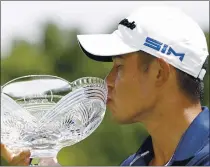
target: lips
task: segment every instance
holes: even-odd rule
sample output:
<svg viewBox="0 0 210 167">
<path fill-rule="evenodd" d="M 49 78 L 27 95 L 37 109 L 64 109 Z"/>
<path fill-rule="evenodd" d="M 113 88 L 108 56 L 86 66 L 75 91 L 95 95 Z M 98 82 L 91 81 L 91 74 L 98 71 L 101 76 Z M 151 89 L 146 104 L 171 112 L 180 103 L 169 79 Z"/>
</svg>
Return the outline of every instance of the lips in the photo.
<svg viewBox="0 0 210 167">
<path fill-rule="evenodd" d="M 112 100 L 111 97 L 107 97 L 107 101 L 106 104 L 107 104 Z"/>
</svg>

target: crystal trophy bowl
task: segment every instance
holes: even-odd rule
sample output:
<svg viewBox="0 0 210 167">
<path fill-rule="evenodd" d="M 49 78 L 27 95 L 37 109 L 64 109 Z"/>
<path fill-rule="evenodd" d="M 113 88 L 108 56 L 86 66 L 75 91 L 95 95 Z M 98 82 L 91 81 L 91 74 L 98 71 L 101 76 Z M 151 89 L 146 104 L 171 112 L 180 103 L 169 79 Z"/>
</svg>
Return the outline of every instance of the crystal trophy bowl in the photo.
<svg viewBox="0 0 210 167">
<path fill-rule="evenodd" d="M 1 142 L 6 145 L 12 150 L 29 149 L 31 150 L 31 158 L 50 157 L 55 157 L 60 149 L 64 147 L 74 145 L 87 137 L 97 129 L 104 117 L 106 109 L 107 91 L 107 87 L 105 81 L 96 77 L 88 77 L 80 78 L 72 82 L 71 83 L 59 77 L 46 75 L 31 75 L 14 79 L 1 87 Z"/>
</svg>

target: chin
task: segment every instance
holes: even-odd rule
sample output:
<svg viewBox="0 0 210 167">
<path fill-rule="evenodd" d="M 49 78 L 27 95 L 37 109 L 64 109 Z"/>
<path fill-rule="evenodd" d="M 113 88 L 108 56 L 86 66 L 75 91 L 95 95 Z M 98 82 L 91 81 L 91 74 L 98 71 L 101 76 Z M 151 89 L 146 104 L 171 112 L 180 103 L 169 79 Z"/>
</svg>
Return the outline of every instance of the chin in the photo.
<svg viewBox="0 0 210 167">
<path fill-rule="evenodd" d="M 114 107 L 108 106 L 108 108 L 111 114 L 112 120 L 120 124 L 129 124 L 133 123 L 133 121 L 132 117 L 129 117 L 128 114 L 123 114 L 127 112 L 125 110 L 121 110 Z"/>
<path fill-rule="evenodd" d="M 113 116 L 112 117 L 114 121 L 120 124 L 129 124 L 133 123 L 132 119 L 120 117 L 119 115 L 116 115 L 116 113 L 111 115 Z"/>
</svg>

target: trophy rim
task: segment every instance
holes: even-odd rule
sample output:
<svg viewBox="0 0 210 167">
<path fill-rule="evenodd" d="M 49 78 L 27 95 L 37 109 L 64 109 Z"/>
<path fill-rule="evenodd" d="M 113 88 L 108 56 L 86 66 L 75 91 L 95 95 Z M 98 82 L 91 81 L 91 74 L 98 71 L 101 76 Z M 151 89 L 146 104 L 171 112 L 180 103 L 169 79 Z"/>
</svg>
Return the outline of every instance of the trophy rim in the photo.
<svg viewBox="0 0 210 167">
<path fill-rule="evenodd" d="M 1 85 L 1 89 L 2 89 L 9 84 L 20 79 L 22 79 L 32 77 L 48 77 L 60 79 L 70 84 L 71 83 L 67 80 L 61 77 L 60 77 L 53 75 L 48 75 L 42 74 L 44 75 L 40 74 L 41 75 L 38 74 L 36 75 L 26 75 L 19 77 L 17 77 L 7 82 L 2 86 Z"/>
<path fill-rule="evenodd" d="M 100 81 L 100 84 L 101 82 L 103 86 L 103 84 L 106 85 L 106 81 L 103 79 L 99 77 L 95 77 L 91 76 L 81 77 L 77 79 L 76 79 L 71 82 L 61 77 L 59 77 L 55 75 L 39 74 L 41 75 L 37 74 L 38 75 L 33 74 L 35 75 L 26 75 L 19 77 L 17 77 L 7 82 L 2 86 L 1 87 L 1 91 L 2 93 L 2 89 L 11 83 L 20 79 L 22 79 L 32 77 L 44 77 L 42 78 L 46 77 L 58 79 L 62 80 L 72 86 L 80 86 L 76 83 L 78 83 L 78 81 L 83 81 L 91 78 L 92 79 L 96 79 L 94 80 Z"/>
</svg>

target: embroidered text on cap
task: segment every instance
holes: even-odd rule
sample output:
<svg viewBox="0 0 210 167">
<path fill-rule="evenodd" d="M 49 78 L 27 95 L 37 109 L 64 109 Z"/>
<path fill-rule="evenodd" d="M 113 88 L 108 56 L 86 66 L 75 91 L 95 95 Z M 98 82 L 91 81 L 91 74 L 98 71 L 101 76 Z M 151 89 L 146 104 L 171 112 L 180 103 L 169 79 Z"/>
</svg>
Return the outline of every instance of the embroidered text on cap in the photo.
<svg viewBox="0 0 210 167">
<path fill-rule="evenodd" d="M 123 19 L 119 24 L 123 25 L 131 29 L 132 31 L 136 26 L 136 25 L 134 21 L 133 22 L 129 22 L 128 19 Z"/>
</svg>

